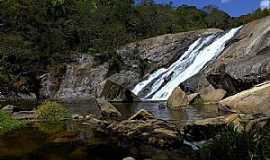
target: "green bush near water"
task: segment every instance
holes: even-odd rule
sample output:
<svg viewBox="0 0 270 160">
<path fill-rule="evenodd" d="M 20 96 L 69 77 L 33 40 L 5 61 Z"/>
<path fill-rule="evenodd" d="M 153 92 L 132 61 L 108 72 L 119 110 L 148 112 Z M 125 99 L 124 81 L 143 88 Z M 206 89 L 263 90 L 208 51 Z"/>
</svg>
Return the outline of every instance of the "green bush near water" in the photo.
<svg viewBox="0 0 270 160">
<path fill-rule="evenodd" d="M 41 120 L 42 121 L 55 122 L 64 120 L 69 119 L 71 119 L 71 114 L 63 105 L 56 102 L 55 102 L 47 101 L 49 102 L 44 102 L 44 103 L 37 107 L 36 112 L 37 119 Z"/>
<path fill-rule="evenodd" d="M 26 124 L 22 121 L 16 120 L 11 117 L 8 113 L 1 111 L 0 112 L 0 135 L 4 134 L 13 130 L 23 128 Z"/>
</svg>

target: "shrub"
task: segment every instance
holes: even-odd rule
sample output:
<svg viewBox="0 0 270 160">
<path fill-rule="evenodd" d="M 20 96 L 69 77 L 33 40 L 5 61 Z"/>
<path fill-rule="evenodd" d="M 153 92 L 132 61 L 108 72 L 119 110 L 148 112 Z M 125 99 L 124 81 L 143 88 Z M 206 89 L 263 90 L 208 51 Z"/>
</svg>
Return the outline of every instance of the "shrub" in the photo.
<svg viewBox="0 0 270 160">
<path fill-rule="evenodd" d="M 25 126 L 25 123 L 21 121 L 13 119 L 8 113 L 0 111 L 0 135 L 4 134 L 13 130 L 21 128 Z"/>
<path fill-rule="evenodd" d="M 270 159 L 270 136 L 269 127 L 261 129 L 255 129 L 254 132 L 244 132 L 246 131 L 241 132 L 237 131 L 234 127 L 228 126 L 230 127 L 225 128 L 222 132 L 209 143 L 203 146 L 200 151 L 201 159 L 210 160 L 236 160 L 240 159 L 242 160 L 246 160 L 255 159 L 253 160 Z"/>
<path fill-rule="evenodd" d="M 37 107 L 36 112 L 37 119 L 38 119 L 42 121 L 46 121 L 53 122 L 60 121 L 68 119 L 71 119 L 71 115 L 69 111 L 62 105 L 58 103 L 54 102 L 53 102 L 47 101 L 49 102 L 46 102 Z"/>
</svg>

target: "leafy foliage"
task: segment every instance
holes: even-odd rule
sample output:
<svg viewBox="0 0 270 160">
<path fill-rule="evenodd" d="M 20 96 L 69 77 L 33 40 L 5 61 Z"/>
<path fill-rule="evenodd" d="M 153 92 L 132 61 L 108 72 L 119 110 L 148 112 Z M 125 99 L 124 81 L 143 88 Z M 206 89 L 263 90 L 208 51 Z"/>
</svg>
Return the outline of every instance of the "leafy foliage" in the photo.
<svg viewBox="0 0 270 160">
<path fill-rule="evenodd" d="M 13 130 L 21 128 L 25 126 L 25 123 L 21 121 L 13 119 L 12 118 L 8 113 L 0 111 L 0 135 L 4 134 Z"/>
<path fill-rule="evenodd" d="M 237 160 L 239 159 L 244 160 L 248 160 L 252 159 L 256 160 L 269 159 L 270 157 L 270 136 L 269 127 L 257 129 L 252 132 L 244 132 L 246 131 L 240 132 L 234 128 L 230 126 L 226 128 L 221 132 L 219 136 L 211 140 L 210 144 L 204 146 L 201 150 L 201 159 L 214 160 Z"/>
<path fill-rule="evenodd" d="M 51 122 L 55 122 L 64 120 L 72 118 L 71 117 L 71 115 L 69 111 L 62 105 L 58 103 L 49 101 L 48 102 L 44 102 L 44 103 L 37 107 L 36 112 L 37 119 L 44 121 Z"/>
</svg>

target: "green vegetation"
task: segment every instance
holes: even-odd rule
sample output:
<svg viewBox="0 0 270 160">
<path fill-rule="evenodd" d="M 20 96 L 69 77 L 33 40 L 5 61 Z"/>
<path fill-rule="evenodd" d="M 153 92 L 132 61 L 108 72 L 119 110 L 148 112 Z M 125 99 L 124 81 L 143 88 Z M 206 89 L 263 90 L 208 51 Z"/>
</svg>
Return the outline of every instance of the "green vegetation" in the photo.
<svg viewBox="0 0 270 160">
<path fill-rule="evenodd" d="M 13 119 L 8 113 L 0 111 L 0 135 L 4 134 L 13 130 L 21 128 L 25 126 L 25 123 L 21 121 Z"/>
<path fill-rule="evenodd" d="M 42 120 L 40 121 L 52 122 L 63 121 L 61 120 L 71 119 L 71 113 L 62 105 L 58 103 L 54 102 L 53 102 L 47 101 L 49 102 L 46 102 L 37 107 L 36 112 L 37 119 Z"/>
<path fill-rule="evenodd" d="M 22 93 L 27 93 L 32 92 L 38 95 L 40 86 L 39 76 L 45 73 L 50 69 L 61 71 L 56 77 L 61 77 L 64 72 L 65 64 L 72 60 L 71 55 L 79 53 L 86 53 L 90 54 L 101 53 L 109 53 L 113 58 L 116 49 L 125 44 L 150 37 L 168 33 L 173 33 L 193 30 L 211 27 L 226 29 L 243 24 L 270 14 L 270 10 L 258 10 L 251 14 L 237 18 L 233 18 L 224 12 L 213 6 L 208 6 L 201 10 L 195 7 L 183 5 L 176 8 L 169 4 L 156 4 L 151 0 L 143 0 L 136 3 L 132 0 L 5 0 L 0 2 L 0 8 L 5 8 L 0 10 L 0 84 L 1 82 L 0 90 L 1 94 Z"/>
<path fill-rule="evenodd" d="M 223 130 L 220 135 L 211 140 L 210 144 L 205 145 L 201 150 L 201 159 L 212 160 L 239 160 L 237 159 L 246 160 L 251 160 L 249 159 L 258 160 L 270 159 L 270 134 L 268 125 L 265 129 L 257 129 L 251 132 L 239 132 L 232 127 L 228 127 Z"/>
</svg>

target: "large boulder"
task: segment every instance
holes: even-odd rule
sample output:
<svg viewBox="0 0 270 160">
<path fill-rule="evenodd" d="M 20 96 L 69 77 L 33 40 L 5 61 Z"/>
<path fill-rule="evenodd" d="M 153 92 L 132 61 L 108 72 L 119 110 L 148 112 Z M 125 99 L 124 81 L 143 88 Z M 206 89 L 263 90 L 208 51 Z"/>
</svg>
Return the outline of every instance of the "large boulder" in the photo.
<svg viewBox="0 0 270 160">
<path fill-rule="evenodd" d="M 106 100 L 113 101 L 130 102 L 136 101 L 140 101 L 140 100 L 133 92 L 128 89 L 108 79 L 108 80 L 105 81 L 100 94 L 99 97 L 105 98 Z"/>
<path fill-rule="evenodd" d="M 226 93 L 226 91 L 222 89 L 215 89 L 214 87 L 210 86 L 207 87 L 200 90 L 200 96 L 203 102 L 206 103 L 217 103 L 225 97 Z"/>
<path fill-rule="evenodd" d="M 107 101 L 103 99 L 97 99 L 97 104 L 100 110 L 100 112 L 102 116 L 103 119 L 114 120 L 118 120 L 122 115 L 112 104 Z"/>
<path fill-rule="evenodd" d="M 185 106 L 189 104 L 189 100 L 188 97 L 184 91 L 182 91 L 180 87 L 177 87 L 177 89 L 176 87 L 170 96 L 167 102 L 167 106 L 172 109 L 179 109 L 181 107 Z"/>
<path fill-rule="evenodd" d="M 270 82 L 266 82 L 252 88 L 248 90 L 246 90 L 235 95 L 227 98 L 219 102 L 220 106 L 221 109 L 225 109 L 227 110 L 228 108 L 234 111 L 242 113 L 259 114 L 257 113 L 269 114 L 270 112 Z"/>
</svg>

